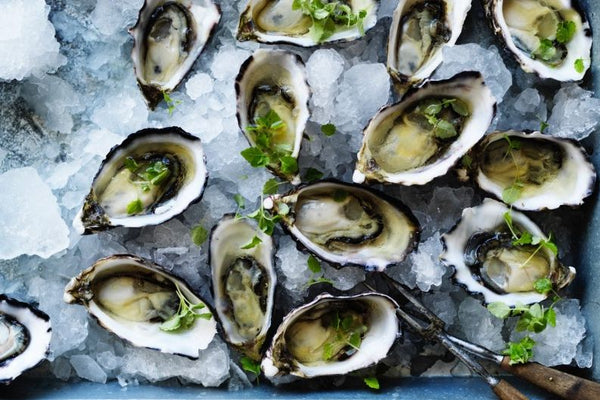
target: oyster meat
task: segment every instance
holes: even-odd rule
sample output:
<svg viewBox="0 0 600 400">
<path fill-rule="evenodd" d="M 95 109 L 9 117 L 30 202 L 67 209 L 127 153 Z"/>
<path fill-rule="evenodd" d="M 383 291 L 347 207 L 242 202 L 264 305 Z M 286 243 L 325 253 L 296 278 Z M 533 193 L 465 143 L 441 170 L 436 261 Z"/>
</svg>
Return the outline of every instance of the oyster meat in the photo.
<svg viewBox="0 0 600 400">
<path fill-rule="evenodd" d="M 275 214 L 280 215 L 284 229 L 304 248 L 316 256 L 337 266 L 356 265 L 369 269 L 384 270 L 387 266 L 398 263 L 404 259 L 406 255 L 417 246 L 419 234 L 419 226 L 411 212 L 399 201 L 359 186 L 332 181 L 321 181 L 292 191 L 284 195 L 276 195 L 265 199 L 264 206 Z"/>
<path fill-rule="evenodd" d="M 160 129 L 145 129 L 131 135 L 108 153 L 94 179 L 89 193 L 73 224 L 80 233 L 88 234 L 117 226 L 136 227 L 159 224 L 181 213 L 192 203 L 199 200 L 203 192 L 207 177 L 206 163 L 203 149 L 199 139 L 176 127 Z"/>
<path fill-rule="evenodd" d="M 552 247 L 539 244 L 549 239 L 538 226 L 523 214 L 516 211 L 511 211 L 505 204 L 486 198 L 480 206 L 464 209 L 461 219 L 453 229 L 441 237 L 445 248 L 440 257 L 443 263 L 455 269 L 454 279 L 470 292 L 481 294 L 486 303 L 502 302 L 512 307 L 518 303 L 527 304 L 539 302 L 546 298 L 548 294 L 541 294 L 534 289 L 534 285 L 537 280 L 544 278 L 550 279 L 555 287 L 559 289 L 569 284 L 575 276 L 575 268 L 562 265 Z M 532 238 L 531 243 L 519 244 L 516 237 L 528 233 Z"/>
<path fill-rule="evenodd" d="M 311 302 L 291 311 L 285 318 L 275 334 L 261 366 L 266 377 L 270 379 L 288 375 L 306 378 L 331 375 L 340 375 L 371 366 L 386 356 L 399 334 L 399 322 L 396 316 L 397 303 L 388 296 L 374 292 L 369 292 L 354 296 L 334 296 L 327 294 L 319 295 Z"/>
<path fill-rule="evenodd" d="M 232 215 L 226 215 L 213 229 L 210 241 L 210 260 L 215 308 L 227 341 L 249 357 L 259 361 L 261 357 L 261 349 L 271 322 L 276 283 L 277 279 L 273 263 L 274 246 L 272 238 L 260 231 L 247 220 L 236 218 Z M 257 244 L 250 246 L 255 236 L 261 241 Z"/>
<path fill-rule="evenodd" d="M 48 315 L 30 305 L 0 294 L 0 383 L 8 384 L 29 369 L 33 368 L 46 358 L 51 338 L 51 325 Z"/>
<path fill-rule="evenodd" d="M 490 91 L 485 85 L 481 74 L 477 72 L 463 72 L 447 80 L 431 81 L 417 89 L 409 90 L 400 102 L 382 108 L 371 120 L 364 131 L 363 142 L 358 154 L 356 168 L 353 175 L 353 182 L 362 183 L 366 180 L 407 185 L 422 185 L 445 173 L 483 137 L 495 114 L 496 102 Z"/>
<path fill-rule="evenodd" d="M 344 40 L 348 41 L 357 39 L 376 24 L 377 18 L 378 0 L 345 0 L 337 2 L 336 9 L 331 12 L 333 18 L 329 20 L 334 25 L 327 28 L 332 29 L 324 35 L 324 30 L 314 28 L 311 16 L 303 12 L 302 6 L 296 7 L 296 0 L 249 0 L 247 7 L 240 16 L 237 37 L 239 41 L 252 40 L 264 43 L 287 43 L 305 47 L 315 46 L 321 43 Z M 320 13 L 327 12 L 326 7 L 322 7 Z M 358 17 L 360 22 L 351 20 Z M 323 6 L 333 2 L 323 2 Z"/>
<path fill-rule="evenodd" d="M 577 81 L 582 80 L 591 62 L 592 32 L 583 12 L 578 10 L 571 0 L 485 0 L 486 15 L 494 31 L 517 60 L 525 72 L 534 72 L 543 78 L 550 78 L 560 81 Z"/>
<path fill-rule="evenodd" d="M 219 8 L 210 0 L 146 0 L 139 14 L 137 24 L 129 30 L 134 40 L 132 52 L 132 59 L 138 84 L 150 108 L 154 109 L 158 103 L 163 100 L 163 93 L 170 92 L 176 88 L 191 68 L 196 59 L 201 53 L 220 19 L 221 14 Z"/>
<path fill-rule="evenodd" d="M 402 92 L 410 86 L 416 85 L 429 77 L 442 61 L 442 49 L 446 46 L 453 46 L 461 33 L 465 18 L 471 6 L 471 0 L 400 0 L 394 12 L 388 40 L 387 53 L 387 69 L 396 82 L 396 87 Z"/>
<path fill-rule="evenodd" d="M 524 210 L 554 209 L 564 205 L 576 206 L 582 204 L 584 199 L 593 193 L 596 176 L 595 170 L 583 148 L 574 141 L 553 137 L 537 132 L 499 131 L 486 136 L 472 151 L 475 179 L 480 188 L 492 194 L 500 200 L 509 195 L 513 207 Z"/>
<path fill-rule="evenodd" d="M 197 358 L 200 350 L 206 349 L 216 333 L 216 323 L 206 303 L 194 294 L 184 281 L 167 272 L 161 267 L 147 260 L 131 255 L 123 254 L 101 259 L 72 279 L 66 287 L 64 297 L 65 302 L 83 304 L 101 326 L 136 346 L 156 349 L 162 352 L 182 355 L 192 358 Z M 180 329 L 174 329 L 167 324 L 181 309 L 183 303 L 191 304 L 192 311 L 201 315 L 191 325 Z"/>
<path fill-rule="evenodd" d="M 308 103 L 310 95 L 304 64 L 299 56 L 287 51 L 258 49 L 244 62 L 236 79 L 237 111 L 238 124 L 251 146 L 268 156 L 270 161 L 267 166 L 273 173 L 296 184 L 300 182 L 296 163 L 309 114 Z"/>
</svg>

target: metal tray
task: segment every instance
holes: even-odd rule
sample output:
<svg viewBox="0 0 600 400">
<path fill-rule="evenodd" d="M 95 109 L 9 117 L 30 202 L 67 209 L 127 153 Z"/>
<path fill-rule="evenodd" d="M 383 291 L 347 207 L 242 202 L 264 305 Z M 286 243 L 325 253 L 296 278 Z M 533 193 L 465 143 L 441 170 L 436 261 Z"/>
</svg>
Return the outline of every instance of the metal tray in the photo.
<svg viewBox="0 0 600 400">
<path fill-rule="evenodd" d="M 454 378 L 450 377 L 428 378 L 404 378 L 393 381 L 387 381 L 380 391 L 335 389 L 330 391 L 314 392 L 274 388 L 268 385 L 262 385 L 246 390 L 229 393 L 226 389 L 183 386 L 172 382 L 150 385 L 130 386 L 123 388 L 113 381 L 104 385 L 81 381 L 73 382 L 61 382 L 52 377 L 40 378 L 35 374 L 28 373 L 9 386 L 0 388 L 0 399 L 165 399 L 169 398 L 178 399 L 261 399 L 274 398 L 297 399 L 339 399 L 390 398 L 402 400 L 463 400 L 467 399 L 492 400 L 498 399 L 480 378 Z M 581 236 L 574 247 L 578 251 L 574 261 L 579 272 L 573 284 L 575 296 L 580 298 L 584 314 L 587 320 L 588 337 L 597 342 L 600 337 L 600 276 L 597 258 L 600 253 L 600 206 L 597 187 L 594 195 L 585 202 L 585 213 L 590 219 L 580 222 Z M 592 66 L 584 84 L 600 98 L 600 0 L 580 0 L 581 7 L 586 10 L 593 30 Z M 531 399 L 559 399 L 522 381 L 509 377 L 508 380 Z M 600 346 L 594 346 L 594 364 L 590 370 L 567 369 L 572 373 L 600 382 Z M 595 149 L 591 156 L 595 169 L 600 172 L 600 135 L 596 132 L 584 141 L 586 149 Z"/>
</svg>

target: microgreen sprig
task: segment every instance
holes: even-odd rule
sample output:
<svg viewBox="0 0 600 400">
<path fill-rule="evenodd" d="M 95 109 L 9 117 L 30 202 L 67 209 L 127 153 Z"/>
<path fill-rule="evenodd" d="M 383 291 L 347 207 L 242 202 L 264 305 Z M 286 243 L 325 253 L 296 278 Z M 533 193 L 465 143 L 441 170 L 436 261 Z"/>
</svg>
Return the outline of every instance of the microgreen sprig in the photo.
<svg viewBox="0 0 600 400">
<path fill-rule="evenodd" d="M 160 325 L 160 330 L 167 332 L 174 332 L 186 330 L 192 327 L 196 319 L 203 319 L 208 320 L 212 318 L 212 313 L 208 312 L 204 313 L 198 313 L 197 311 L 205 308 L 206 307 L 204 303 L 193 304 L 182 294 L 180 289 L 176 284 L 176 292 L 179 299 L 179 306 L 177 312 L 167 320 Z"/>
<path fill-rule="evenodd" d="M 315 284 L 322 283 L 327 283 L 333 285 L 333 281 L 324 277 L 324 273 L 322 272 L 322 268 L 319 260 L 312 255 L 309 255 L 307 262 L 308 269 L 312 272 L 312 275 L 308 282 L 307 281 L 306 287 L 309 287 Z"/>
<path fill-rule="evenodd" d="M 244 370 L 251 373 L 255 375 L 257 384 L 259 384 L 259 377 L 261 373 L 261 370 L 260 363 L 247 356 L 245 356 L 240 358 L 240 363 L 243 369 Z"/>
<path fill-rule="evenodd" d="M 303 14 L 308 16 L 312 19 L 312 24 L 309 30 L 310 34 L 318 43 L 322 43 L 334 34 L 338 26 L 344 26 L 348 28 L 356 26 L 359 30 L 361 36 L 364 35 L 364 20 L 368 14 L 366 8 L 355 13 L 350 6 L 341 1 L 303 0 L 294 0 L 292 4 L 292 10 L 301 10 Z"/>
</svg>

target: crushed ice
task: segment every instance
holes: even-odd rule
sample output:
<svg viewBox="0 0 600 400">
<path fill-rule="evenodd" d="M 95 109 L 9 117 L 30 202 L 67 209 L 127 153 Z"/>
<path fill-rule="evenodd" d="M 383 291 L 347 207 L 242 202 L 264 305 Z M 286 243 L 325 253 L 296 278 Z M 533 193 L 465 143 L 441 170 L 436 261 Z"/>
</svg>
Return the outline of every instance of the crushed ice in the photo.
<svg viewBox="0 0 600 400">
<path fill-rule="evenodd" d="M 259 46 L 253 43 L 236 43 L 233 37 L 242 3 L 221 5 L 224 13 L 220 27 L 188 78 L 171 97 L 182 102 L 170 116 L 163 104 L 153 113 L 148 112 L 135 81 L 129 56 L 131 41 L 126 29 L 132 25 L 144 0 L 57 2 L 51 8 L 42 0 L 6 0 L 0 17 L 0 91 L 5 105 L 0 111 L 0 186 L 0 259 L 9 259 L 0 263 L 0 291 L 35 303 L 52 317 L 54 329 L 49 369 L 59 380 L 77 376 L 97 383 L 116 378 L 121 385 L 160 381 L 177 376 L 184 382 L 216 387 L 228 379 L 231 390 L 246 387 L 250 384 L 219 338 L 196 361 L 129 346 L 97 326 L 82 308 L 64 305 L 61 293 L 68 279 L 100 257 L 128 251 L 154 260 L 184 276 L 204 298 L 211 299 L 205 244 L 199 247 L 191 243 L 189 230 L 198 223 L 209 230 L 223 214 L 236 211 L 233 195 L 239 193 L 245 198 L 247 210 L 255 206 L 263 183 L 271 177 L 265 170 L 251 168 L 238 153 L 248 146 L 236 125 L 234 79 L 242 62 Z M 120 229 L 92 236 L 80 237 L 69 230 L 69 226 L 105 153 L 130 133 L 144 127 L 178 125 L 203 139 L 211 179 L 201 202 L 190 207 L 182 216 L 159 226 L 133 230 Z M 312 87 L 311 118 L 300 159 L 301 167 L 311 166 L 330 176 L 348 181 L 361 139 L 360 131 L 378 108 L 391 101 L 390 79 L 384 65 L 387 28 L 395 2 L 383 0 L 377 26 L 362 40 L 312 50 L 296 49 L 306 61 L 308 80 Z M 481 200 L 471 187 L 449 187 L 443 178 L 440 183 L 422 188 L 385 188 L 390 195 L 400 198 L 413 210 L 423 229 L 419 250 L 388 273 L 410 286 L 426 292 L 421 299 L 454 330 L 465 338 L 497 350 L 504 348 L 503 325 L 476 300 L 452 284 L 449 271 L 437 260 L 441 249 L 440 234 L 451 228 L 463 209 Z M 535 78 L 506 66 L 486 27 L 478 20 L 475 37 L 481 36 L 481 44 L 470 43 L 444 49 L 445 62 L 433 76 L 441 80 L 464 70 L 480 70 L 500 104 L 495 124 L 502 129 L 539 129 L 540 121 L 547 121 L 549 134 L 582 139 L 598 128 L 600 101 L 576 84 L 564 84 L 552 97 Z M 591 366 L 591 344 L 585 338 L 585 324 L 577 300 L 567 300 L 557 306 L 557 327 L 537 335 L 536 360 L 546 364 L 569 364 L 574 359 L 582 368 Z M 302 303 L 313 275 L 307 268 L 307 255 L 296 250 L 295 242 L 280 234 L 276 264 L 283 289 L 282 304 Z M 337 270 L 324 263 L 323 276 L 343 291 L 363 281 L 365 272 L 355 268 Z M 405 375 L 415 350 L 405 343 L 390 358 L 398 361 L 396 369 Z M 340 132 L 331 137 L 321 136 L 318 125 L 333 122 Z M 465 373 L 458 367 L 437 363 L 453 374 Z M 477 21 L 475 6 L 467 23 Z"/>
</svg>

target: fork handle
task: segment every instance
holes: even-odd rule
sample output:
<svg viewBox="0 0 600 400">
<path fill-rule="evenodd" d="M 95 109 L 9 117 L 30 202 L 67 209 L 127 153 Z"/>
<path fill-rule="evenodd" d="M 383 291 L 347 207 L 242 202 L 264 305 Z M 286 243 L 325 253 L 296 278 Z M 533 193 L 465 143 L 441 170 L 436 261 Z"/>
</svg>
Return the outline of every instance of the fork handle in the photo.
<svg viewBox="0 0 600 400">
<path fill-rule="evenodd" d="M 527 400 L 529 399 L 508 382 L 504 380 L 500 380 L 492 389 L 497 396 L 501 400 Z"/>
<path fill-rule="evenodd" d="M 588 380 L 563 372 L 533 362 L 524 364 L 514 365 L 510 365 L 510 358 L 507 356 L 503 358 L 501 365 L 502 369 L 526 380 L 537 386 L 565 399 L 572 400 L 596 400 L 600 399 L 600 384 L 596 382 Z"/>
</svg>

